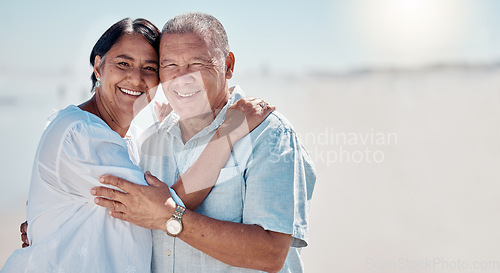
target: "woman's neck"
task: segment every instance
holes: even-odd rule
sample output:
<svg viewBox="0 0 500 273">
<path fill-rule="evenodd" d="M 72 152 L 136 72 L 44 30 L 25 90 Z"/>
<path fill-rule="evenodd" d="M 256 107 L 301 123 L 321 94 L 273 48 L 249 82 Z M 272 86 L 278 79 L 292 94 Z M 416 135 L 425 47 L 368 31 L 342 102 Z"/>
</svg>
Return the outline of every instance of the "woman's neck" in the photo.
<svg viewBox="0 0 500 273">
<path fill-rule="evenodd" d="M 129 117 L 119 117 L 111 113 L 105 106 L 102 102 L 97 93 L 92 97 L 92 98 L 78 106 L 82 110 L 89 112 L 97 116 L 103 120 L 111 129 L 119 134 L 123 138 L 127 133 L 131 123 L 133 117 L 127 118 Z"/>
</svg>

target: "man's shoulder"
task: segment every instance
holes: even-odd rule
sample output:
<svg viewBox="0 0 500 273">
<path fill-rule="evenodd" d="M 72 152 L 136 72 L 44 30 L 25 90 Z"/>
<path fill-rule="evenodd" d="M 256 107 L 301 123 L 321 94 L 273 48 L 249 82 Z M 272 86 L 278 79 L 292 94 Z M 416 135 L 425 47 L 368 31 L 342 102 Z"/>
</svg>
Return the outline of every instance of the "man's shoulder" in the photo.
<svg viewBox="0 0 500 273">
<path fill-rule="evenodd" d="M 171 114 L 162 122 L 156 122 L 151 125 L 143 131 L 137 136 L 137 143 L 142 144 L 147 142 L 164 141 L 164 139 L 169 137 L 169 132 L 172 128 L 172 127 L 176 126 L 178 120 L 178 116 Z"/>
<path fill-rule="evenodd" d="M 280 145 L 277 143 L 290 143 L 289 140 L 295 136 L 295 132 L 291 124 L 281 113 L 274 111 L 241 142 L 251 143 L 252 149 L 254 152 L 258 152 L 266 147 Z"/>
<path fill-rule="evenodd" d="M 251 134 L 262 137 L 277 136 L 287 133 L 294 133 L 294 130 L 290 122 L 286 119 L 284 115 L 276 111 L 272 111 L 269 115 Z"/>
</svg>

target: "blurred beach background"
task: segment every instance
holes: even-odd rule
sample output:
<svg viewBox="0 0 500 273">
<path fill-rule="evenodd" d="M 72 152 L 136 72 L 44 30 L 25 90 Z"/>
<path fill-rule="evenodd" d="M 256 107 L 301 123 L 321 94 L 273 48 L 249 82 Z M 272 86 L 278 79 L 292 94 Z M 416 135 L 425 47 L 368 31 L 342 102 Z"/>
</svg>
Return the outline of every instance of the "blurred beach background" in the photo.
<svg viewBox="0 0 500 273">
<path fill-rule="evenodd" d="M 492 0 L 437 0 L 259 1 L 191 1 L 182 3 L 170 1 L 87 1 L 75 4 L 63 1 L 9 1 L 0 3 L 0 129 L 0 167 L 0 267 L 20 243 L 19 224 L 25 220 L 25 209 L 34 155 L 47 118 L 52 112 L 72 104 L 78 104 L 90 97 L 90 68 L 88 57 L 93 44 L 110 25 L 125 17 L 145 17 L 161 28 L 169 18 L 186 11 L 204 11 L 217 17 L 226 27 L 231 47 L 236 56 L 235 76 L 229 83 L 240 85 L 248 95 L 261 97 L 274 104 L 291 121 L 316 165 L 318 177 L 310 209 L 309 246 L 302 251 L 306 272 L 500 272 L 500 173 L 500 28 L 500 2 Z M 151 108 L 140 114 L 145 121 L 151 118 Z"/>
</svg>

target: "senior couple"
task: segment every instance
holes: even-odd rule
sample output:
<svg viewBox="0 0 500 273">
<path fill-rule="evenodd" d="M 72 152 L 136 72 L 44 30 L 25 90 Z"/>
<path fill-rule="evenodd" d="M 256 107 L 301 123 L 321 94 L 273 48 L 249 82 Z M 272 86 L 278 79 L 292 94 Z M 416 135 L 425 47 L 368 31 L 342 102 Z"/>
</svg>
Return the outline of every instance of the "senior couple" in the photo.
<svg viewBox="0 0 500 273">
<path fill-rule="evenodd" d="M 72 105 L 54 114 L 43 134 L 35 157 L 27 211 L 27 237 L 31 246 L 14 251 L 1 272 L 302 272 L 300 250 L 307 245 L 308 225 L 308 212 L 316 177 L 311 161 L 288 121 L 270 105 L 259 99 L 247 98 L 239 87 L 229 87 L 228 82 L 234 71 L 235 58 L 229 47 L 225 29 L 215 17 L 201 13 L 186 13 L 169 20 L 161 32 L 146 19 L 124 19 L 111 26 L 96 43 L 91 54 L 93 98 L 77 106 Z M 168 101 L 168 107 L 160 107 L 160 119 L 134 141 L 126 136 L 132 120 L 154 97 L 159 81 Z"/>
</svg>

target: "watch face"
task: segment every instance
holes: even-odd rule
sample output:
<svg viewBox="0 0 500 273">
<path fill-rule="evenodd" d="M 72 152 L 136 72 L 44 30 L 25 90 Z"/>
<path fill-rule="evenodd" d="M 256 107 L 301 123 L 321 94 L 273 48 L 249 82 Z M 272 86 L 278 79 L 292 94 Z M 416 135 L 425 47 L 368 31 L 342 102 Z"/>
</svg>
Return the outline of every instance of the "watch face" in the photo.
<svg viewBox="0 0 500 273">
<path fill-rule="evenodd" d="M 172 219 L 169 219 L 166 223 L 166 228 L 169 233 L 173 235 L 178 235 L 182 230 L 182 225 L 180 221 Z"/>
</svg>

